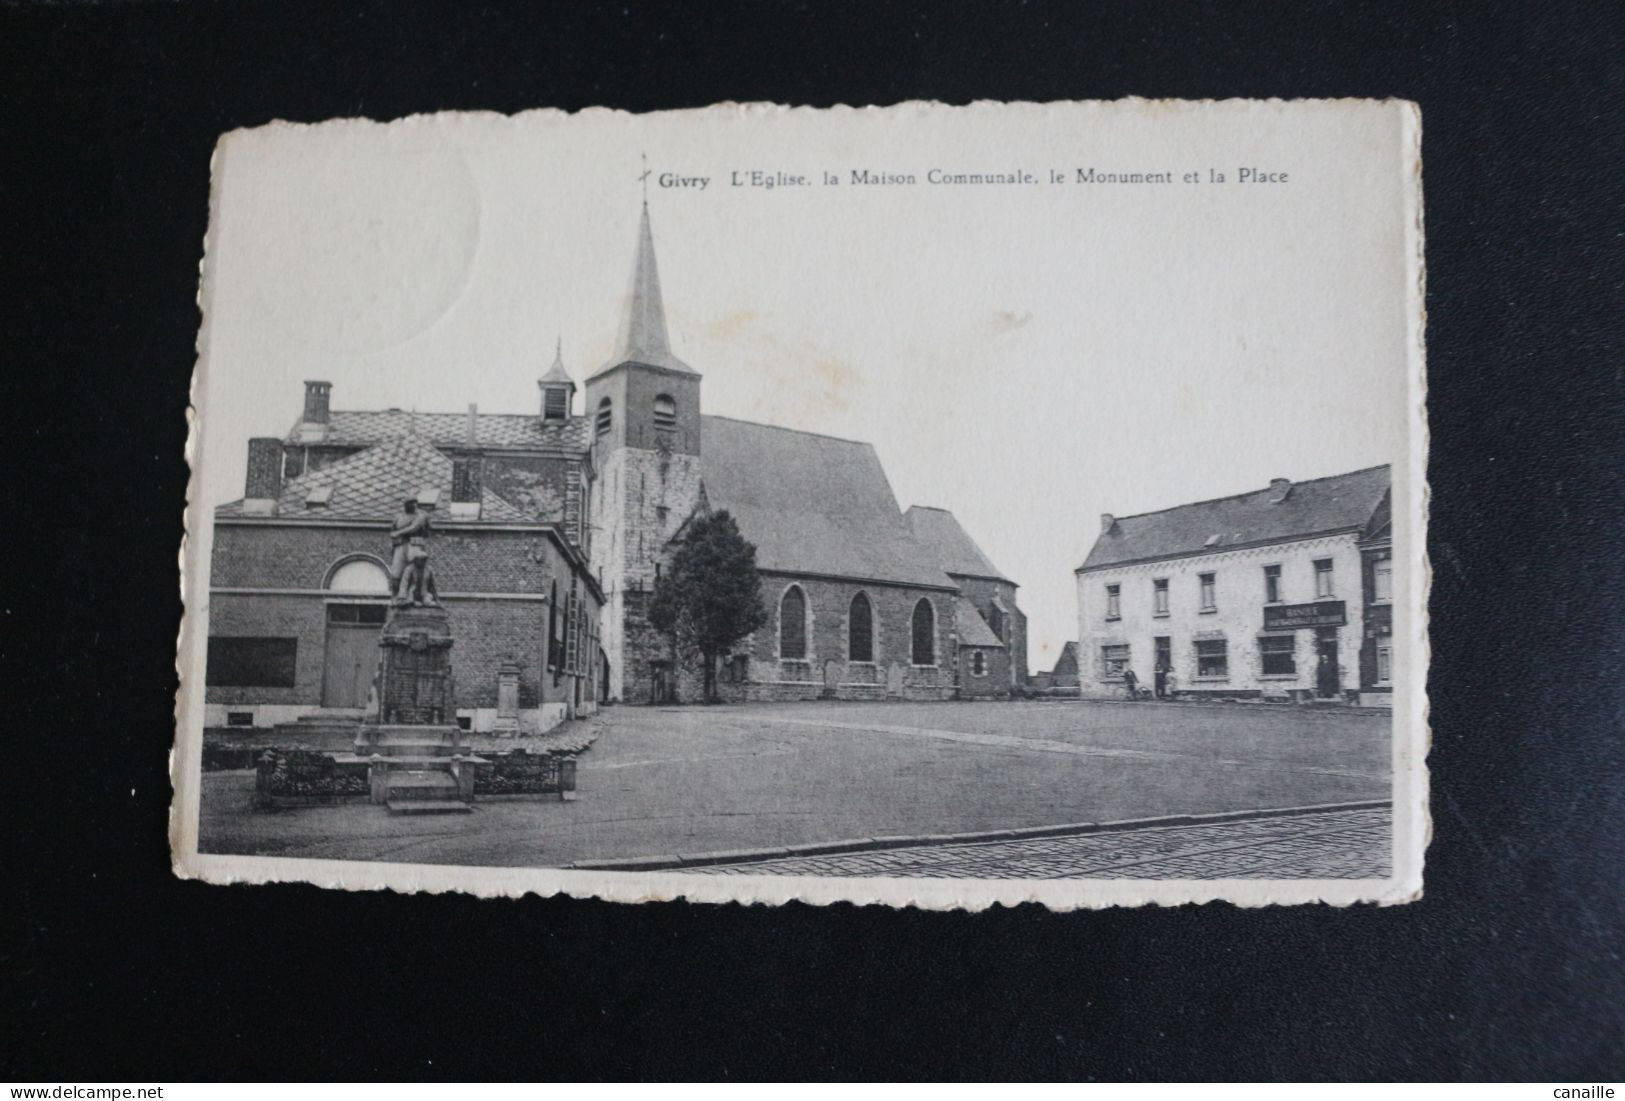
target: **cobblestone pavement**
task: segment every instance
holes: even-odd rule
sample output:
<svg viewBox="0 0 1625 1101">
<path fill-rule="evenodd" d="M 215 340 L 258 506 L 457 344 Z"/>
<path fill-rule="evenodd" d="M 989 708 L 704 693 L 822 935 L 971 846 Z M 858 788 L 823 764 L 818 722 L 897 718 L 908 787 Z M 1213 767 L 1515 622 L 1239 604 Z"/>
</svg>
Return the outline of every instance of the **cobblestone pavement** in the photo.
<svg viewBox="0 0 1625 1101">
<path fill-rule="evenodd" d="M 1059 879 L 1385 878 L 1391 871 L 1391 815 L 1388 809 L 1326 812 L 1185 826 L 1133 828 L 1108 833 L 879 850 L 684 869 L 685 873 L 723 875 L 798 875 L 836 877 Z"/>
</svg>

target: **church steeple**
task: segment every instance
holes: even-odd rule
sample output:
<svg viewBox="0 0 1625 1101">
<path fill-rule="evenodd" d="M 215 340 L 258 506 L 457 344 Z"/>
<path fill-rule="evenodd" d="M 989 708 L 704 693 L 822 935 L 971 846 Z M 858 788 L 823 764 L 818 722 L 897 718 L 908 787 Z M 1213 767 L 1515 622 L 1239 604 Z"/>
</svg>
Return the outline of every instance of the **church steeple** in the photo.
<svg viewBox="0 0 1625 1101">
<path fill-rule="evenodd" d="M 569 417 L 576 385 L 562 363 L 562 337 L 556 345 L 555 358 L 547 371 L 538 382 L 542 400 L 542 419 L 544 423 L 565 421 Z"/>
<path fill-rule="evenodd" d="M 648 206 L 645 201 L 641 211 L 639 233 L 629 294 L 616 352 L 605 370 L 626 363 L 637 363 L 687 373 L 698 373 L 674 355 L 671 350 L 654 247 Z"/>
</svg>

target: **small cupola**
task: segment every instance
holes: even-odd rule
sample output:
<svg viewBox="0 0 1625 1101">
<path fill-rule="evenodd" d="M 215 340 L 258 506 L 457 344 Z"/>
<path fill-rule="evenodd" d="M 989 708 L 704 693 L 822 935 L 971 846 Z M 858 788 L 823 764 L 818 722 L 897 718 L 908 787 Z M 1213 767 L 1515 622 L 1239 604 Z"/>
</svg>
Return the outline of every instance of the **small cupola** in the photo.
<svg viewBox="0 0 1625 1101">
<path fill-rule="evenodd" d="M 562 339 L 559 340 L 553 362 L 538 384 L 541 394 L 541 417 L 544 424 L 565 422 L 570 418 L 576 385 L 566 370 L 562 361 Z"/>
</svg>

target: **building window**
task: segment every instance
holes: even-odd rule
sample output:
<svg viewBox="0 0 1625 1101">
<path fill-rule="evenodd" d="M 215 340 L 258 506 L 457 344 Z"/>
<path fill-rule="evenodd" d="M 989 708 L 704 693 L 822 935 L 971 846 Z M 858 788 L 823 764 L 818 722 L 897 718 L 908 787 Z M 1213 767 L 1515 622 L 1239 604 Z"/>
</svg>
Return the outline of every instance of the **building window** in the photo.
<svg viewBox="0 0 1625 1101">
<path fill-rule="evenodd" d="M 382 626 L 387 620 L 388 606 L 381 604 L 328 604 L 327 609 L 327 621 L 333 624 L 348 624 L 368 626 Z"/>
<path fill-rule="evenodd" d="M 1106 598 L 1106 620 L 1116 620 L 1120 618 L 1120 586 L 1116 584 L 1109 584 L 1105 586 Z"/>
<path fill-rule="evenodd" d="M 1282 602 L 1281 573 L 1281 568 L 1279 564 L 1263 566 L 1265 597 L 1265 602 L 1271 604 Z"/>
<path fill-rule="evenodd" d="M 971 663 L 971 671 L 973 676 L 981 677 L 986 675 L 986 658 L 983 651 L 978 650 L 973 652 Z"/>
<path fill-rule="evenodd" d="M 1392 598 L 1392 559 L 1384 558 L 1373 562 L 1373 599 L 1375 603 L 1390 603 Z"/>
<path fill-rule="evenodd" d="M 335 592 L 374 595 L 390 595 L 392 590 L 387 572 L 377 561 L 369 557 L 353 557 L 341 562 L 330 572 L 325 588 Z"/>
<path fill-rule="evenodd" d="M 661 394 L 654 399 L 653 416 L 654 426 L 657 432 L 668 433 L 675 432 L 677 421 L 677 408 L 675 400 L 667 394 Z"/>
<path fill-rule="evenodd" d="M 544 420 L 565 420 L 568 415 L 568 389 L 561 387 L 549 387 L 544 390 Z"/>
<path fill-rule="evenodd" d="M 266 687 L 293 688 L 296 684 L 297 639 L 289 637 L 216 637 L 209 638 L 205 683 L 210 686 L 231 687 Z"/>
<path fill-rule="evenodd" d="M 1196 677 L 1201 678 L 1221 679 L 1228 677 L 1228 664 L 1227 641 L 1223 639 L 1200 640 L 1195 643 L 1197 666 Z"/>
<path fill-rule="evenodd" d="M 1169 583 L 1167 579 L 1154 579 L 1153 584 L 1153 615 L 1158 616 L 1167 616 L 1169 612 Z"/>
<path fill-rule="evenodd" d="M 1315 594 L 1317 599 L 1331 598 L 1334 594 L 1334 576 L 1332 559 L 1322 559 L 1314 561 L 1315 583 Z"/>
<path fill-rule="evenodd" d="M 799 587 L 793 585 L 783 593 L 780 604 L 779 657 L 784 660 L 805 660 L 807 653 L 806 627 L 807 619 L 806 596 Z"/>
<path fill-rule="evenodd" d="M 1121 678 L 1129 663 L 1130 653 L 1130 647 L 1126 644 L 1106 645 L 1101 648 L 1101 669 L 1103 678 L 1116 679 Z"/>
<path fill-rule="evenodd" d="M 1295 635 L 1279 635 L 1259 637 L 1259 647 L 1261 662 L 1261 674 L 1267 676 L 1287 676 L 1296 674 L 1295 649 Z"/>
<path fill-rule="evenodd" d="M 872 609 L 869 599 L 865 594 L 860 592 L 853 598 L 849 610 L 849 621 L 848 660 L 854 662 L 872 662 L 874 658 L 873 618 Z"/>
<path fill-rule="evenodd" d="M 1392 685 L 1392 645 L 1391 638 L 1382 638 L 1377 641 L 1376 648 L 1376 684 L 1384 686 Z"/>
<path fill-rule="evenodd" d="M 612 402 L 609 396 L 604 396 L 598 406 L 595 418 L 595 437 L 600 438 L 608 434 L 611 429 L 613 420 Z"/>
<path fill-rule="evenodd" d="M 1203 573 L 1198 575 L 1200 595 L 1200 609 L 1204 612 L 1211 612 L 1216 610 L 1216 575 L 1212 573 Z"/>
<path fill-rule="evenodd" d="M 922 598 L 915 606 L 912 618 L 912 664 L 922 666 L 935 664 L 935 615 L 933 606 L 928 599 Z"/>
<path fill-rule="evenodd" d="M 559 607 L 558 584 L 556 580 L 551 581 L 548 607 L 549 629 L 548 667 L 556 672 L 561 671 L 564 652 L 563 616 Z"/>
</svg>

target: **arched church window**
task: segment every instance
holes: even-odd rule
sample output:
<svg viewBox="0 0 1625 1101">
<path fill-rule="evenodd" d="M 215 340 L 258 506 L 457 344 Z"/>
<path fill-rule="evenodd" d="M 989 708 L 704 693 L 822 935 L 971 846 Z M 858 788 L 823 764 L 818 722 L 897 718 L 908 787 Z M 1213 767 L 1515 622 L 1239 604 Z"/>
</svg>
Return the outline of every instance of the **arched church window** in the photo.
<svg viewBox="0 0 1625 1101">
<path fill-rule="evenodd" d="M 935 615 L 933 606 L 928 599 L 922 598 L 917 603 L 914 609 L 912 620 L 912 662 L 916 665 L 935 665 Z"/>
<path fill-rule="evenodd" d="M 677 420 L 677 408 L 675 400 L 670 395 L 662 394 L 654 398 L 653 415 L 654 427 L 658 432 L 671 433 L 675 431 Z"/>
<path fill-rule="evenodd" d="M 807 652 L 806 628 L 807 616 L 806 599 L 802 589 L 793 585 L 784 592 L 780 602 L 779 647 L 781 660 L 805 660 Z"/>
<path fill-rule="evenodd" d="M 342 562 L 330 574 L 326 586 L 329 591 L 352 594 L 388 595 L 391 591 L 388 575 L 384 568 L 371 558 L 357 557 Z"/>
<path fill-rule="evenodd" d="M 609 433 L 612 426 L 613 416 L 611 397 L 606 396 L 601 399 L 598 405 L 595 418 L 595 437 L 602 437 Z"/>
<path fill-rule="evenodd" d="M 849 635 L 848 660 L 855 662 L 872 662 L 874 658 L 873 616 L 871 604 L 866 594 L 859 592 L 852 600 L 849 612 Z"/>
<path fill-rule="evenodd" d="M 874 661 L 874 608 L 866 594 L 859 593 L 851 599 L 851 606 L 847 613 L 847 661 Z"/>
<path fill-rule="evenodd" d="M 986 658 L 983 651 L 978 650 L 973 652 L 971 666 L 972 675 L 979 677 L 986 675 Z"/>
</svg>

